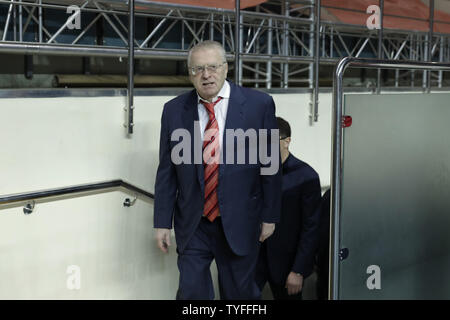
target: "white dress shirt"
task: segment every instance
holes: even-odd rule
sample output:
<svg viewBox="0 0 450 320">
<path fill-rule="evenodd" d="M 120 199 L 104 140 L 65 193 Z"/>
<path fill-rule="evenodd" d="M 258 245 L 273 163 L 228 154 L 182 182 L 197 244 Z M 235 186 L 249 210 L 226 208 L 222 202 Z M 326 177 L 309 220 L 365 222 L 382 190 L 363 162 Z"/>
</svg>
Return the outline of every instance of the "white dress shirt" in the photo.
<svg viewBox="0 0 450 320">
<path fill-rule="evenodd" d="M 219 142 L 220 150 L 222 150 L 223 135 L 225 128 L 225 124 L 228 107 L 230 95 L 230 87 L 229 83 L 225 80 L 223 85 L 217 96 L 212 99 L 212 102 L 214 102 L 219 98 L 217 97 L 222 97 L 222 100 L 217 103 L 214 107 L 214 111 L 216 120 L 218 124 L 219 130 Z M 204 132 L 207 124 L 209 120 L 208 112 L 205 107 L 200 101 L 202 100 L 208 102 L 201 98 L 197 92 L 198 100 L 198 111 L 201 136 L 203 142 Z"/>
</svg>

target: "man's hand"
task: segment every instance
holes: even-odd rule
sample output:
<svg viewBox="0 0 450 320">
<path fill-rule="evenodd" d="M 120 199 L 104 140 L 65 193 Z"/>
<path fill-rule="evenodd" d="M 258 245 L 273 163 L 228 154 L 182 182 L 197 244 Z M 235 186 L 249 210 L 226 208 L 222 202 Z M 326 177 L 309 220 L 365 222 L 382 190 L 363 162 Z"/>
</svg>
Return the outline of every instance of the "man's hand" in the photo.
<svg viewBox="0 0 450 320">
<path fill-rule="evenodd" d="M 287 288 L 288 294 L 289 295 L 294 295 L 298 293 L 302 290 L 303 282 L 303 276 L 294 272 L 290 272 L 287 279 L 285 287 Z"/>
<path fill-rule="evenodd" d="M 260 242 L 264 242 L 266 239 L 272 235 L 275 229 L 275 223 L 264 223 L 263 221 L 262 225 L 261 232 L 259 240 Z"/>
<path fill-rule="evenodd" d="M 165 253 L 168 253 L 168 247 L 171 245 L 170 240 L 170 229 L 160 228 L 156 228 L 156 236 L 157 244 L 160 250 Z"/>
</svg>

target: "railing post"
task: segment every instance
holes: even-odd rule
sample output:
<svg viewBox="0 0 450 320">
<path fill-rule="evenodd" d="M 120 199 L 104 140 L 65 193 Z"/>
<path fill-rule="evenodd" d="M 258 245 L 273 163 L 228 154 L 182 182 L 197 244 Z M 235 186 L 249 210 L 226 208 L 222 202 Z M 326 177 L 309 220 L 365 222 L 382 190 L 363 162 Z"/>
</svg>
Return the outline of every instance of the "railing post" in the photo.
<svg viewBox="0 0 450 320">
<path fill-rule="evenodd" d="M 134 97 L 134 26 L 135 22 L 134 9 L 134 0 L 128 0 L 129 10 L 129 17 L 128 40 L 128 82 L 127 97 L 126 118 L 126 122 L 125 126 L 128 134 L 132 134 L 134 125 L 133 121 Z"/>
</svg>

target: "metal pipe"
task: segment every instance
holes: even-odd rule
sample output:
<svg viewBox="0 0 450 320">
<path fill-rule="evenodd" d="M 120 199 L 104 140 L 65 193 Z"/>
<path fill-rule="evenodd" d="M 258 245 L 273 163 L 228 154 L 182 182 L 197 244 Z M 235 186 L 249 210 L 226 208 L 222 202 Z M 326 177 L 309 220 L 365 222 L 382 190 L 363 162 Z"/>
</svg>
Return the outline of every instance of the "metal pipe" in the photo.
<svg viewBox="0 0 450 320">
<path fill-rule="evenodd" d="M 22 5 L 19 5 L 19 41 L 22 42 L 23 40 L 23 28 L 22 24 L 23 22 L 22 20 L 23 18 Z"/>
<path fill-rule="evenodd" d="M 414 47 L 415 49 L 415 42 L 414 37 L 415 36 L 411 35 L 410 46 L 410 52 L 409 59 L 411 60 L 415 60 L 415 52 Z M 411 80 L 410 85 L 413 89 L 414 86 L 415 78 L 415 72 L 413 69 L 411 72 Z"/>
<path fill-rule="evenodd" d="M 241 86 L 240 82 L 241 78 L 240 62 L 241 42 L 240 21 L 241 23 L 240 12 L 240 0 L 235 0 L 235 51 L 234 49 L 235 55 L 234 67 L 235 77 L 235 83 Z"/>
<path fill-rule="evenodd" d="M 260 32 L 261 32 L 263 26 L 265 22 L 265 20 L 262 20 L 258 27 L 258 29 L 256 30 L 254 35 L 252 39 L 248 45 L 245 51 L 245 53 L 249 53 L 255 42 L 256 41 L 256 43 L 258 46 L 259 42 L 257 41 Z"/>
<path fill-rule="evenodd" d="M 226 16 L 222 15 L 222 33 L 221 31 L 222 35 L 222 45 L 225 49 L 225 34 L 226 30 L 225 25 L 225 17 Z"/>
<path fill-rule="evenodd" d="M 327 21 L 321 21 L 322 25 L 326 25 L 330 27 L 342 27 L 342 29 L 346 29 L 347 28 L 352 29 L 352 31 L 366 31 L 367 33 L 367 27 L 364 25 L 357 25 L 346 23 L 331 21 L 333 22 Z M 423 31 L 413 30 L 409 30 L 393 28 L 390 28 L 386 30 L 383 30 L 384 33 L 388 32 L 389 34 L 398 35 L 405 34 L 403 35 L 416 34 L 422 34 L 425 32 Z M 434 35 L 439 35 L 448 36 L 448 34 L 435 32 L 434 31 Z"/>
<path fill-rule="evenodd" d="M 273 63 L 296 63 L 305 64 L 314 62 L 313 57 L 291 56 L 285 56 L 261 54 L 242 54 L 241 57 L 242 60 L 250 62 L 258 62 L 267 61 L 267 59 L 271 59 Z M 322 59 L 322 63 L 331 64 L 335 65 L 338 61 L 338 59 Z"/>
<path fill-rule="evenodd" d="M 184 23 L 181 23 L 181 49 L 184 50 L 185 50 L 185 27 Z"/>
<path fill-rule="evenodd" d="M 24 8 L 27 11 L 28 15 L 27 19 L 23 27 L 23 33 L 25 33 L 30 22 L 33 16 L 34 19 L 34 12 L 36 8 L 37 7 L 33 7 L 31 10 L 31 12 L 24 6 L 23 10 Z"/>
<path fill-rule="evenodd" d="M 241 4 L 240 0 L 235 0 L 235 21 L 234 38 L 235 42 L 234 43 L 234 82 L 239 85 L 239 62 L 240 42 L 240 38 L 239 40 L 240 32 L 240 24 L 239 24 L 241 20 L 240 13 L 241 15 Z"/>
<path fill-rule="evenodd" d="M 380 10 L 380 25 L 378 43 L 378 51 L 377 58 L 379 59 L 383 59 L 383 50 L 382 52 L 383 40 L 384 20 L 383 18 L 384 14 L 384 0 L 379 0 Z M 376 89 L 377 94 L 379 94 L 381 90 L 381 69 L 378 69 L 377 72 L 377 91 Z"/>
<path fill-rule="evenodd" d="M 303 68 L 293 71 L 289 72 L 289 76 L 292 76 L 297 74 L 300 73 L 307 71 L 308 71 L 309 67 L 310 66 Z"/>
<path fill-rule="evenodd" d="M 355 56 L 355 57 L 359 57 L 361 53 L 362 53 L 365 48 L 367 44 L 370 40 L 371 39 L 370 34 L 368 38 L 366 38 L 366 39 L 363 44 L 362 44 L 360 48 Z"/>
<path fill-rule="evenodd" d="M 293 38 L 297 43 L 297 44 L 301 46 L 300 51 L 300 53 L 304 52 L 302 50 L 304 49 L 307 53 L 308 55 L 313 56 L 314 53 L 312 49 L 310 48 L 313 48 L 313 41 L 312 37 L 314 33 L 313 29 L 313 25 L 311 25 L 309 35 L 310 35 L 309 42 L 309 47 L 310 45 L 309 49 L 298 36 L 291 30 L 290 31 L 291 34 Z"/>
<path fill-rule="evenodd" d="M 429 30 L 428 41 L 429 39 L 428 46 L 428 52 L 427 57 L 428 55 L 428 61 L 432 61 L 432 49 L 434 26 L 434 8 L 435 8 L 434 4 L 434 0 L 430 0 L 429 5 L 430 3 L 429 22 Z M 431 72 L 426 72 L 427 74 L 427 92 L 429 93 L 431 90 Z"/>
<path fill-rule="evenodd" d="M 77 37 L 72 43 L 73 44 L 75 44 L 88 32 L 92 25 L 97 22 L 97 20 L 101 18 L 103 16 L 101 15 L 96 15 L 96 16 L 86 27 Z"/>
<path fill-rule="evenodd" d="M 43 17 L 42 19 L 43 8 L 40 6 L 39 6 L 38 10 L 39 28 L 38 35 L 39 39 L 39 43 L 42 43 L 43 41 L 43 31 L 42 33 L 43 25 Z M 39 5 L 43 5 L 42 4 L 42 0 L 39 0 Z"/>
<path fill-rule="evenodd" d="M 251 79 L 243 78 L 242 81 L 244 83 L 253 83 L 257 84 L 261 83 L 265 83 L 266 80 L 264 79 Z"/>
<path fill-rule="evenodd" d="M 407 42 L 410 36 L 408 36 L 407 39 L 405 39 L 400 47 L 397 52 L 393 59 L 396 60 L 399 58 L 402 51 L 406 45 Z"/>
<path fill-rule="evenodd" d="M 244 64 L 243 69 L 245 69 L 249 70 L 255 73 L 255 75 L 260 75 L 265 76 L 266 74 L 265 72 L 259 71 L 256 67 L 255 65 L 255 68 L 253 68 L 247 65 L 245 65 Z M 258 65 L 258 64 L 259 63 L 255 64 Z"/>
<path fill-rule="evenodd" d="M 13 8 L 13 40 L 16 41 L 17 41 L 17 18 L 16 5 L 14 5 Z M 14 1 L 13 2 L 14 4 Z"/>
<path fill-rule="evenodd" d="M 30 13 L 30 10 L 28 10 L 27 6 L 23 6 L 23 10 L 24 8 L 26 12 L 27 11 L 29 19 L 33 20 L 36 24 L 37 25 L 39 25 L 39 19 L 34 16 L 33 11 L 34 8 L 33 8 Z M 51 35 L 48 31 L 43 25 L 43 23 L 42 22 L 40 29 L 49 37 L 51 37 Z M 38 30 L 35 35 L 35 40 L 37 43 L 39 39 Z M 57 43 L 57 41 L 53 41 L 56 43 Z M 27 24 L 26 25 L 27 27 Z"/>
<path fill-rule="evenodd" d="M 450 39 L 447 39 L 447 61 L 450 61 Z"/>
<path fill-rule="evenodd" d="M 137 5 L 148 8 L 156 8 L 175 9 L 185 11 L 189 11 L 199 13 L 230 14 L 236 13 L 236 6 L 234 10 L 225 9 L 221 8 L 205 7 L 189 5 L 174 3 L 161 2 L 141 0 L 135 0 Z M 273 14 L 269 14 L 258 12 L 244 11 L 239 12 L 246 17 L 266 19 L 268 18 L 272 18 L 280 20 L 284 20 L 284 16 Z M 311 24 L 310 20 L 305 18 L 289 17 L 287 21 L 308 24 Z M 120 4 L 123 4 L 123 0 L 108 0 L 108 2 L 112 2 Z"/>
<path fill-rule="evenodd" d="M 420 60 L 421 44 L 422 46 L 421 36 L 422 35 L 418 34 L 416 40 L 416 55 L 415 60 L 418 61 Z"/>
<path fill-rule="evenodd" d="M 332 26 L 330 29 L 331 34 L 330 37 L 330 58 L 333 58 L 334 54 L 334 30 Z"/>
<path fill-rule="evenodd" d="M 322 51 L 321 55 L 322 57 L 326 57 L 325 49 L 326 47 L 326 38 L 325 27 L 320 29 L 324 31 L 320 31 L 321 34 L 323 34 L 322 39 Z"/>
<path fill-rule="evenodd" d="M 342 149 L 341 151 L 342 139 L 342 127 L 341 123 L 342 119 L 343 79 L 343 74 L 347 66 L 349 58 L 345 58 L 336 65 L 334 73 L 333 92 L 332 129 L 333 136 L 332 139 L 332 161 L 331 174 L 330 209 L 330 235 L 329 280 L 329 289 L 328 291 L 330 300 L 337 300 L 339 297 L 338 285 L 339 269 L 339 257 L 338 253 L 340 249 L 339 233 L 340 231 L 340 200 Z"/>
<path fill-rule="evenodd" d="M 315 16 L 316 20 L 315 29 L 316 27 L 315 34 L 315 46 L 314 77 L 315 83 L 314 88 L 313 111 L 313 118 L 314 122 L 318 122 L 318 116 L 319 94 L 319 71 L 320 57 L 319 53 L 320 49 L 320 34 L 321 12 L 321 0 L 316 0 L 316 14 Z"/>
<path fill-rule="evenodd" d="M 423 60 L 425 61 L 429 61 L 429 52 L 428 48 L 429 41 L 429 37 L 428 33 L 425 37 L 423 44 L 424 45 L 423 52 L 424 55 Z M 428 83 L 427 78 L 428 80 L 428 74 L 426 70 L 425 69 L 422 75 L 422 89 L 425 91 L 427 91 Z"/>
<path fill-rule="evenodd" d="M 10 53 L 29 54 L 55 55 L 68 56 L 90 56 L 113 57 L 128 57 L 128 52 L 127 48 L 119 47 L 107 47 L 75 45 L 60 45 L 50 44 L 28 43 L 6 42 L 2 42 L 0 45 L 0 52 Z M 167 50 L 161 50 L 135 49 L 135 56 L 139 58 L 164 58 L 178 60 L 184 60 L 187 56 L 187 52 L 175 52 Z"/>
<path fill-rule="evenodd" d="M 169 25 L 159 38 L 152 46 L 151 48 L 153 49 L 157 47 L 160 42 L 163 41 L 164 37 L 171 31 L 173 27 L 177 22 L 176 20 Z"/>
<path fill-rule="evenodd" d="M 27 7 L 33 7 L 33 9 L 40 7 L 43 8 L 53 9 L 66 11 L 67 7 L 66 5 L 54 5 L 34 3 L 19 1 L 14 0 L 15 5 L 23 5 Z M 89 8 L 84 8 L 79 11 L 84 12 L 103 13 L 128 16 L 128 11 L 127 6 L 126 10 L 118 11 L 120 10 L 112 10 Z M 151 12 L 145 12 L 147 13 L 139 12 L 135 12 L 135 16 L 146 17 L 159 18 L 163 18 L 165 14 L 159 14 Z M 203 21 L 205 20 L 201 18 L 185 17 L 180 17 L 180 18 L 173 16 L 172 19 L 180 20 Z M 7 0 L 0 0 L 0 4 L 10 4 L 11 0 L 5 1 Z M 107 3 L 111 1 L 98 1 L 95 3 Z M 122 5 L 124 5 L 128 2 L 122 1 L 121 2 Z M 268 17 L 259 17 L 262 19 L 266 19 Z M 176 9 L 181 9 L 178 5 Z M 245 15 L 246 13 L 245 11 L 241 12 Z M 234 11 L 228 10 L 230 12 Z"/>
<path fill-rule="evenodd" d="M 315 62 L 314 55 L 314 47 L 315 49 L 314 43 L 315 39 L 314 35 L 314 24 L 313 22 L 310 26 L 310 31 L 308 35 L 309 37 L 309 47 L 307 51 L 308 51 L 310 58 L 311 56 L 312 62 L 309 66 L 308 78 L 309 82 L 309 89 L 312 90 L 314 89 L 314 60 Z M 313 108 L 314 110 L 313 101 L 313 91 L 311 91 L 310 102 L 309 101 L 310 109 L 310 118 L 313 118 Z M 314 21 L 314 17 L 315 13 L 313 9 L 312 11 L 311 9 L 310 16 L 311 21 Z M 314 5 L 314 0 L 311 0 L 312 5 Z"/>
<path fill-rule="evenodd" d="M 210 34 L 210 40 L 214 40 L 214 13 L 211 13 L 210 28 L 209 32 Z"/>
<path fill-rule="evenodd" d="M 177 9 L 185 11 L 197 12 L 202 13 L 226 13 L 230 14 L 233 13 L 233 10 L 219 8 L 207 7 L 198 6 L 182 4 L 171 3 L 163 2 L 152 1 L 140 0 L 135 0 L 136 5 L 147 8 L 160 9 L 162 8 L 167 9 Z M 124 4 L 123 0 L 108 0 L 108 2 L 113 3 L 120 5 Z"/>
<path fill-rule="evenodd" d="M 289 26 L 286 20 L 283 23 L 283 55 L 288 56 L 289 56 Z M 286 89 L 288 88 L 288 83 L 289 79 L 288 75 L 289 71 L 289 66 L 287 63 L 283 63 L 283 88 Z M 284 13 L 285 17 L 289 17 L 289 1 L 285 0 L 282 5 L 283 5 Z"/>
<path fill-rule="evenodd" d="M 259 84 L 260 80 L 259 77 L 260 69 L 260 65 L 261 64 L 257 63 L 255 65 L 255 80 L 257 81 L 255 84 L 255 88 L 259 88 Z M 261 50 L 260 45 L 260 39 L 257 40 L 259 41 L 256 41 L 254 49 L 255 53 L 259 52 Z M 260 5 L 256 6 L 256 11 L 259 12 L 260 10 Z M 260 25 L 260 27 L 256 32 L 257 33 L 259 33 L 261 27 L 262 28 L 262 25 Z M 262 79 L 262 83 L 264 83 L 266 79 Z M 265 75 L 264 72 L 263 75 Z M 265 21 L 264 19 L 263 22 Z M 251 45 L 250 46 L 251 48 Z"/>
<path fill-rule="evenodd" d="M 230 16 L 229 15 L 227 16 L 228 20 L 228 24 L 230 39 L 229 46 L 230 44 L 230 49 L 231 51 L 235 50 L 236 43 L 235 42 L 232 29 L 232 25 Z"/>
<path fill-rule="evenodd" d="M 440 39 L 439 59 L 439 63 L 440 61 L 442 63 L 444 60 L 444 40 L 445 38 L 441 36 Z M 442 88 L 443 76 L 443 72 L 444 71 L 440 70 L 438 76 L 438 88 Z"/>
<path fill-rule="evenodd" d="M 13 8 L 13 4 L 14 0 L 11 0 L 11 3 L 8 10 L 7 17 L 4 30 L 3 29 L 3 34 L 2 41 L 5 41 L 6 39 L 8 29 L 11 15 L 12 13 Z"/>
<path fill-rule="evenodd" d="M 116 33 L 117 33 L 124 43 L 125 44 L 129 43 L 128 42 L 126 38 L 124 37 L 120 31 L 111 20 L 105 12 L 102 12 L 101 14 L 110 25 Z M 102 9 L 97 2 L 94 2 L 95 5 L 99 10 Z"/>
<path fill-rule="evenodd" d="M 342 174 L 342 162 L 343 160 L 342 147 L 343 128 L 341 123 L 343 114 L 343 76 L 345 71 L 348 67 L 369 68 L 404 69 L 429 70 L 441 70 L 450 71 L 450 63 L 423 62 L 409 61 L 399 61 L 375 59 L 366 59 L 345 57 L 339 61 L 334 70 L 333 89 L 333 108 L 332 131 L 333 135 L 332 140 L 332 157 L 331 176 L 332 180 L 331 187 L 330 225 L 329 280 L 329 298 L 334 300 L 339 299 L 339 263 L 340 237 L 341 192 Z"/>
<path fill-rule="evenodd" d="M 259 83 L 264 83 L 266 82 L 265 79 L 260 79 L 259 76 L 259 65 L 260 67 L 259 63 L 256 63 L 255 67 L 257 71 L 256 73 L 255 71 L 255 79 L 256 83 L 255 84 L 255 88 L 259 88 Z M 243 82 L 245 81 L 243 78 Z"/>
<path fill-rule="evenodd" d="M 20 206 L 30 201 L 35 201 L 35 203 L 42 203 L 85 196 L 107 192 L 117 191 L 119 189 L 133 194 L 143 200 L 150 202 L 154 200 L 154 194 L 144 190 L 125 181 L 121 180 L 113 180 L 109 181 L 99 182 L 94 183 L 79 185 L 65 187 L 54 189 L 29 192 L 24 193 L 0 196 L 0 209 L 5 209 Z"/>
<path fill-rule="evenodd" d="M 244 16 L 240 15 L 240 19 L 239 26 L 240 24 L 239 31 L 240 34 L 239 39 L 239 51 L 238 49 L 239 62 L 238 67 L 239 65 L 239 85 L 242 85 L 243 71 L 243 60 L 241 54 L 242 56 L 243 44 L 243 17 Z"/>
<path fill-rule="evenodd" d="M 128 81 L 127 100 L 128 102 L 126 110 L 127 118 L 126 116 L 127 121 L 126 126 L 128 134 L 132 134 L 134 125 L 133 120 L 133 114 L 134 104 L 133 102 L 134 94 L 134 48 L 135 19 L 134 12 L 135 14 L 134 0 L 128 0 L 129 8 L 129 16 L 128 39 Z"/>
<path fill-rule="evenodd" d="M 153 36 L 161 27 L 168 19 L 168 18 L 173 12 L 173 10 L 171 10 L 166 16 L 165 18 L 161 20 L 158 24 L 152 31 L 149 35 L 143 42 L 140 46 L 140 48 L 143 48 Z M 184 24 L 182 24 L 183 29 L 184 28 Z"/>
<path fill-rule="evenodd" d="M 273 25 L 273 21 L 271 17 L 268 21 L 268 26 L 267 47 L 267 52 L 268 56 L 272 55 L 273 31 L 272 27 Z M 272 79 L 272 59 L 268 59 L 266 63 L 266 89 L 271 89 Z"/>
<path fill-rule="evenodd" d="M 8 41 L 4 42 L 0 42 L 0 52 L 8 53 L 27 54 L 57 55 L 66 56 L 86 56 L 109 57 L 128 57 L 128 51 L 126 48 L 116 47 L 73 45 L 26 43 L 20 43 Z M 269 54 L 241 54 L 241 60 L 250 62 L 279 63 L 295 63 L 306 64 L 314 61 L 311 57 L 282 56 Z M 187 55 L 187 51 L 176 51 L 160 49 L 135 49 L 134 53 L 135 58 L 144 59 L 150 59 L 186 60 Z M 329 64 L 334 64 L 339 60 L 335 59 L 322 59 L 322 63 Z M 233 54 L 227 54 L 227 61 L 234 61 L 235 55 Z M 271 52 L 271 46 L 268 46 L 269 52 Z M 271 33 L 269 32 L 269 40 Z"/>
</svg>

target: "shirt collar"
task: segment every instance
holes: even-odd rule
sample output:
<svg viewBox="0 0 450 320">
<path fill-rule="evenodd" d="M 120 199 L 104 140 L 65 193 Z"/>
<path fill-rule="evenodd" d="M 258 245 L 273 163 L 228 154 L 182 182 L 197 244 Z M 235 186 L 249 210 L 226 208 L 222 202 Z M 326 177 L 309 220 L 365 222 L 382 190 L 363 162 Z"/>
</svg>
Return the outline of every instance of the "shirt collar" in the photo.
<svg viewBox="0 0 450 320">
<path fill-rule="evenodd" d="M 224 84 L 219 92 L 218 92 L 217 96 L 212 99 L 212 102 L 214 102 L 219 98 L 217 97 L 221 97 L 224 99 L 229 99 L 230 95 L 230 86 L 227 80 L 226 81 L 225 79 Z M 199 104 L 201 100 L 206 101 L 198 95 L 198 92 L 196 92 L 197 94 L 197 98 L 198 104 Z"/>
</svg>

